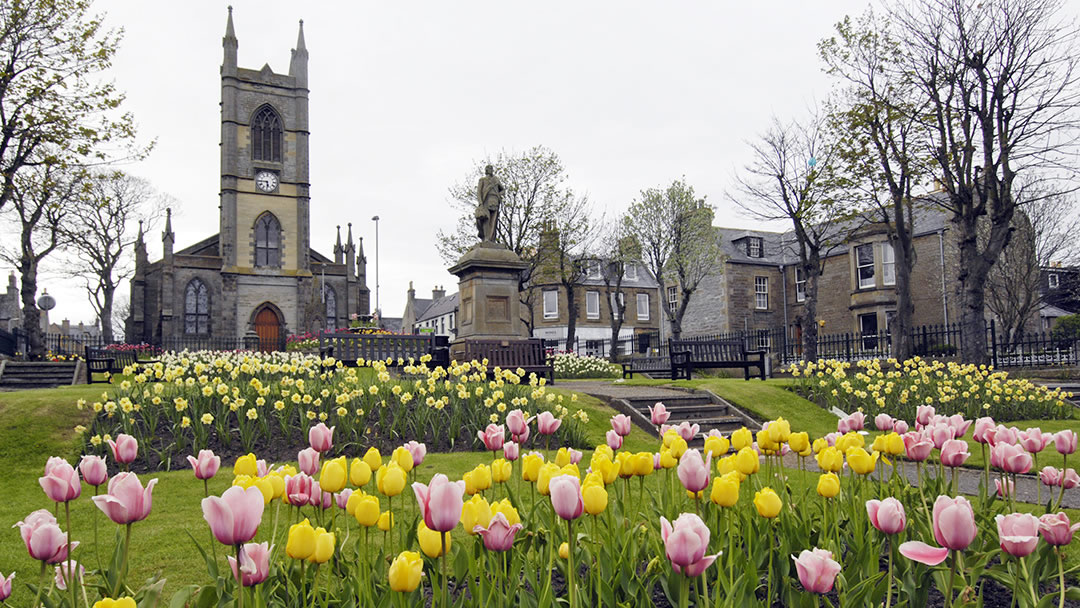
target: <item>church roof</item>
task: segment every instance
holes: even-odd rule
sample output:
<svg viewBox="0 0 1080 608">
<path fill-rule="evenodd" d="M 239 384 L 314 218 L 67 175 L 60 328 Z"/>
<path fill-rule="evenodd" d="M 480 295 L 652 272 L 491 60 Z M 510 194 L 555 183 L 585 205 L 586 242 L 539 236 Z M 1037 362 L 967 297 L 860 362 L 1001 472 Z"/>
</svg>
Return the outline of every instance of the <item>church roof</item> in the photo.
<svg viewBox="0 0 1080 608">
<path fill-rule="evenodd" d="M 219 244 L 219 234 L 215 234 L 176 252 L 176 255 L 218 256 L 220 255 Z"/>
</svg>

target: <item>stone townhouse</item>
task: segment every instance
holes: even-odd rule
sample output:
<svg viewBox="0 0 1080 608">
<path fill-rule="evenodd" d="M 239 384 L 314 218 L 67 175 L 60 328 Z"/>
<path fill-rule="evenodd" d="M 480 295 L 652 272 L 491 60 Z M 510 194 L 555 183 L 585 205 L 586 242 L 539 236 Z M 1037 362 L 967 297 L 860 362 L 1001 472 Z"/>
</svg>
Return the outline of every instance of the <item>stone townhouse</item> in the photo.
<svg viewBox="0 0 1080 608">
<path fill-rule="evenodd" d="M 449 336 L 451 341 L 456 338 L 458 303 L 458 293 L 447 295 L 444 287 L 440 286 L 433 289 L 431 298 L 417 298 L 412 282 L 410 281 L 406 302 L 406 307 L 402 319 L 402 326 L 405 332 L 414 334 L 423 333 L 430 333 L 442 336 Z"/>
</svg>

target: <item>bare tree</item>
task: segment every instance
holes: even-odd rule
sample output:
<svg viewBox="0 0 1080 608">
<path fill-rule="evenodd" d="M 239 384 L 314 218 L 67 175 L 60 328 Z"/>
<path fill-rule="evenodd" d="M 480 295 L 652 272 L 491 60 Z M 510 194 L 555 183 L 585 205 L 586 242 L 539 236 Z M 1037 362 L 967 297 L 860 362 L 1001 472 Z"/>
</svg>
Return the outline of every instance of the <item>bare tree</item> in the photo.
<svg viewBox="0 0 1080 608">
<path fill-rule="evenodd" d="M 939 204 L 950 213 L 958 235 L 962 346 L 961 356 L 968 362 L 985 363 L 988 359 L 985 326 L 986 282 L 993 265 L 1015 231 L 1013 219 L 1022 201 L 1015 195 L 1014 184 L 1020 174 L 1069 170 L 1068 155 L 1075 151 L 1079 94 L 1076 23 L 1065 21 L 1062 0 L 984 0 L 977 4 L 964 0 L 913 0 L 895 7 L 890 15 L 899 26 L 899 37 L 905 41 L 905 68 L 914 78 L 914 85 L 925 103 L 919 114 L 929 153 L 947 196 Z M 980 223 L 986 221 L 985 238 L 980 238 Z"/>
<path fill-rule="evenodd" d="M 604 295 L 609 311 L 609 322 L 611 330 L 611 359 L 615 360 L 617 356 L 616 347 L 625 317 L 626 305 L 625 299 L 622 295 L 622 286 L 627 266 L 641 261 L 640 245 L 632 235 L 626 232 L 627 220 L 623 218 L 608 225 L 599 239 L 600 244 L 595 261 L 598 267 L 604 286 Z"/>
<path fill-rule="evenodd" d="M 146 180 L 117 171 L 94 174 L 89 182 L 86 204 L 74 205 L 64 236 L 72 255 L 68 268 L 69 274 L 83 280 L 91 304 L 101 323 L 102 335 L 107 342 L 114 339 L 113 327 L 114 297 L 117 287 L 132 274 L 131 253 L 136 242 L 162 215 L 168 200 L 157 192 Z"/>
<path fill-rule="evenodd" d="M 586 266 L 589 250 L 603 221 L 595 221 L 590 216 L 588 198 L 574 195 L 570 190 L 565 190 L 566 196 L 562 204 L 548 210 L 541 233 L 533 277 L 533 284 L 557 283 L 566 294 L 567 310 L 567 325 L 566 338 L 567 350 L 570 350 L 576 336 L 576 327 L 579 310 L 578 289 L 586 275 Z"/>
<path fill-rule="evenodd" d="M 661 285 L 661 294 L 665 293 L 667 285 L 676 286 L 680 295 L 680 304 L 673 310 L 662 306 L 671 327 L 672 337 L 678 339 L 682 332 L 682 321 L 691 298 L 705 277 L 721 273 L 723 256 L 718 237 L 712 225 L 714 210 L 703 198 L 697 198 L 692 187 L 682 178 L 665 188 L 650 188 L 642 191 L 639 198 L 633 202 L 623 220 L 626 231 L 635 235 L 641 246 L 642 259 Z"/>
<path fill-rule="evenodd" d="M 790 222 L 793 230 L 797 270 L 805 282 L 805 295 L 802 319 L 802 347 L 804 360 L 817 360 L 817 311 L 819 279 L 823 272 L 823 264 L 830 250 L 844 241 L 849 227 L 849 206 L 836 181 L 834 173 L 835 149 L 826 138 L 823 120 L 816 116 L 804 122 L 782 123 L 774 118 L 772 126 L 756 141 L 751 143 L 751 160 L 736 178 L 737 193 L 729 195 L 730 199 L 752 217 L 765 221 L 782 220 Z"/>
</svg>

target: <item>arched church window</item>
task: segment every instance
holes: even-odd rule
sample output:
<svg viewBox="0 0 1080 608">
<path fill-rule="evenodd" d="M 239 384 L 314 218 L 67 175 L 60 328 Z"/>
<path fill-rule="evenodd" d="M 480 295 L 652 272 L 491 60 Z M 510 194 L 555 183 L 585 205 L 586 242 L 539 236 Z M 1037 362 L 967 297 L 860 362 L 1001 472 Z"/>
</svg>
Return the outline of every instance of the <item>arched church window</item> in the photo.
<svg viewBox="0 0 1080 608">
<path fill-rule="evenodd" d="M 279 221 L 272 213 L 266 212 L 257 219 L 255 225 L 255 267 L 281 267 L 281 229 Z"/>
<path fill-rule="evenodd" d="M 197 278 L 190 281 L 185 290 L 185 297 L 184 334 L 209 334 L 209 291 L 204 282 Z"/>
<path fill-rule="evenodd" d="M 255 114 L 251 124 L 252 156 L 254 160 L 281 162 L 282 132 L 282 122 L 276 111 L 270 105 L 264 105 Z"/>
<path fill-rule="evenodd" d="M 337 313 L 336 292 L 332 286 L 326 285 L 325 288 L 325 304 L 326 326 L 328 330 L 336 328 L 337 320 Z"/>
</svg>

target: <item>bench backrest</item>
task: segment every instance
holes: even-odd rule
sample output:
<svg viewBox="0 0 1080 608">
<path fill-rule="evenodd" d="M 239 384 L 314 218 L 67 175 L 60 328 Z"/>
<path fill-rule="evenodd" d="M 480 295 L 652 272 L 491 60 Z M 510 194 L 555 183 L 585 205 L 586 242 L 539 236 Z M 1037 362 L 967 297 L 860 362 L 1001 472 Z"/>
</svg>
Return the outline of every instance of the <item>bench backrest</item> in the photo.
<svg viewBox="0 0 1080 608">
<path fill-rule="evenodd" d="M 669 343 L 671 352 L 690 352 L 691 361 L 710 362 L 735 361 L 744 360 L 746 356 L 743 340 L 673 340 Z"/>
<path fill-rule="evenodd" d="M 113 359 L 113 368 L 120 369 L 129 365 L 133 365 L 137 363 L 136 353 L 133 351 L 123 351 L 104 348 L 86 347 L 86 357 L 95 359 L 108 358 Z"/>
<path fill-rule="evenodd" d="M 323 334 L 320 338 L 320 350 L 333 346 L 333 355 L 337 360 L 350 361 L 363 360 L 367 361 L 392 359 L 392 364 L 396 365 L 398 358 L 408 362 L 411 357 L 418 364 L 421 357 L 432 352 L 433 335 L 358 334 L 346 332 Z"/>
<path fill-rule="evenodd" d="M 465 340 L 465 358 L 466 362 L 488 359 L 488 366 L 509 369 L 520 367 L 538 367 L 547 365 L 547 356 L 542 339 L 536 338 L 509 340 L 487 339 Z"/>
</svg>

